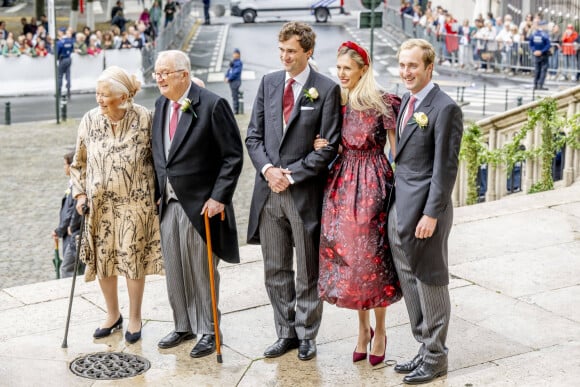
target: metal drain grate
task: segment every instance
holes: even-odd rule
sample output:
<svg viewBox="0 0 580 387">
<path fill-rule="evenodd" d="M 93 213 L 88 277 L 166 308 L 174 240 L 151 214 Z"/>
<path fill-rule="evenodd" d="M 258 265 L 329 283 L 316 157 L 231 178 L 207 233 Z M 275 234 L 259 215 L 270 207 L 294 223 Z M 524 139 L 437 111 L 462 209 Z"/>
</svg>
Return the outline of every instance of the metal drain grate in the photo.
<svg viewBox="0 0 580 387">
<path fill-rule="evenodd" d="M 79 376 L 91 379 L 108 380 L 127 378 L 142 374 L 150 368 L 150 362 L 144 358 L 133 354 L 114 352 L 100 352 L 83 356 L 76 359 L 70 364 L 70 370 L 75 374 Z"/>
</svg>

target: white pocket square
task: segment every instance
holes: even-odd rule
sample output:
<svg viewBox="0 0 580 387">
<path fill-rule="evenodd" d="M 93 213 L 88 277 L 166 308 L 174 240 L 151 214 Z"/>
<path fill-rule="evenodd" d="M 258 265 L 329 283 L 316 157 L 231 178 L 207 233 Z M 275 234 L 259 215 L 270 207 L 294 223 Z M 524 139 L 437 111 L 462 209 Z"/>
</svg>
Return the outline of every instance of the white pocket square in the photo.
<svg viewBox="0 0 580 387">
<path fill-rule="evenodd" d="M 300 109 L 301 111 L 306 110 L 314 110 L 314 107 L 306 106 L 301 106 Z"/>
</svg>

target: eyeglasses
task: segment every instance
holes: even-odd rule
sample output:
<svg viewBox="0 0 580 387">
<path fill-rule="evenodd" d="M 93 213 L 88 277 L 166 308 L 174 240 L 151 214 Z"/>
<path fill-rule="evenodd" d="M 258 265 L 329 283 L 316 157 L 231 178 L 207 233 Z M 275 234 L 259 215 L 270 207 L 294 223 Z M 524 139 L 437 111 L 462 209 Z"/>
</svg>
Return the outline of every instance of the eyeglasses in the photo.
<svg viewBox="0 0 580 387">
<path fill-rule="evenodd" d="M 186 70 L 181 69 L 183 70 L 177 70 L 175 71 L 158 73 L 154 72 L 152 73 L 152 77 L 155 81 L 156 80 L 159 78 L 166 81 L 170 74 L 181 72 Z"/>
</svg>

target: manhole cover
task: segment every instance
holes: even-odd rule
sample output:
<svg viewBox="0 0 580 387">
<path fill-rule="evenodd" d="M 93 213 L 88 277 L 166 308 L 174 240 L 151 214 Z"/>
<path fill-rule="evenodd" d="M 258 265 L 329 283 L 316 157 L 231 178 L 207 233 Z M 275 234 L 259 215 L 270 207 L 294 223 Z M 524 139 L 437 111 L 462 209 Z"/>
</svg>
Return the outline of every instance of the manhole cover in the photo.
<svg viewBox="0 0 580 387">
<path fill-rule="evenodd" d="M 119 379 L 131 377 L 142 374 L 150 368 L 150 362 L 144 358 L 133 354 L 114 352 L 101 352 L 87 355 L 77 358 L 71 363 L 70 368 L 73 373 L 79 376 L 92 379 L 107 380 Z"/>
</svg>

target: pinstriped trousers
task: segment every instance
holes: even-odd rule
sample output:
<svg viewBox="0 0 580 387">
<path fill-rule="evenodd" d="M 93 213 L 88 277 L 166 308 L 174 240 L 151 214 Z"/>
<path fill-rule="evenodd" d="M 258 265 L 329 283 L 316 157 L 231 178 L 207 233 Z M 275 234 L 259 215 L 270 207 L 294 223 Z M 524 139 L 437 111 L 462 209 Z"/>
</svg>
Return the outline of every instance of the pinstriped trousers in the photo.
<svg viewBox="0 0 580 387">
<path fill-rule="evenodd" d="M 267 199 L 260 216 L 259 231 L 263 256 L 265 276 L 265 285 L 274 313 L 277 336 L 281 338 L 315 339 L 320 325 L 322 314 L 322 303 L 318 297 L 317 286 L 319 271 L 318 243 L 308 236 L 305 230 L 304 225 L 292 198 L 289 189 L 281 193 L 271 193 Z M 296 280 L 293 268 L 293 244 L 296 251 Z"/>
<path fill-rule="evenodd" d="M 161 243 L 165 267 L 167 288 L 169 300 L 172 309 L 176 332 L 192 332 L 196 334 L 214 334 L 208 261 L 207 256 L 207 246 L 202 238 L 193 226 L 179 202 L 171 200 L 166 206 L 165 213 L 160 225 Z M 216 303 L 219 299 L 219 289 L 220 277 L 217 268 L 220 259 L 214 254 L 213 258 L 216 295 Z M 218 318 L 222 317 L 218 308 Z"/>
<path fill-rule="evenodd" d="M 421 282 L 412 271 L 406 254 L 402 247 L 402 243 L 397 230 L 397 214 L 396 207 L 393 203 L 389 214 L 388 225 L 388 235 L 395 265 L 400 282 L 414 337 L 421 345 L 419 352 L 425 363 L 438 366 L 447 365 L 447 356 L 448 350 L 445 344 L 450 318 L 450 302 L 448 286 L 434 286 Z"/>
</svg>

